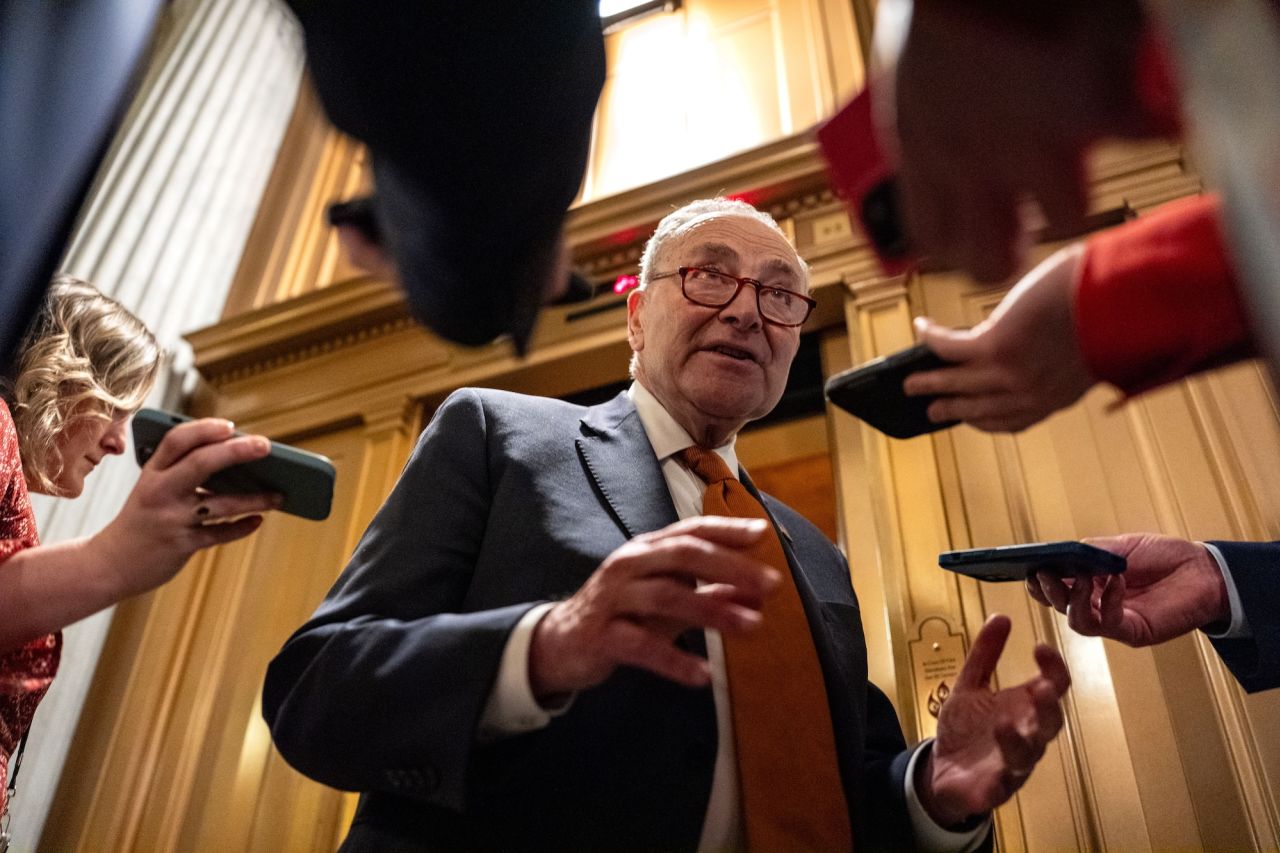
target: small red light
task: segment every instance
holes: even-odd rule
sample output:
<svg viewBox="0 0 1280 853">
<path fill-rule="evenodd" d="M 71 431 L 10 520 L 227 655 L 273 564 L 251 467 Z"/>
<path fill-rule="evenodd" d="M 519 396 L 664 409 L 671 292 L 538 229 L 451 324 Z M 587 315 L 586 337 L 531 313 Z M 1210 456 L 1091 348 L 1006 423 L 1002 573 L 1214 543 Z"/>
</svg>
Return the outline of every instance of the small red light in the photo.
<svg viewBox="0 0 1280 853">
<path fill-rule="evenodd" d="M 637 275 L 620 275 L 616 278 L 613 287 L 614 294 L 622 294 L 639 286 L 639 281 Z"/>
<path fill-rule="evenodd" d="M 752 189 L 726 195 L 726 199 L 741 201 L 750 205 L 758 207 L 763 199 L 764 194 L 761 190 Z"/>
</svg>

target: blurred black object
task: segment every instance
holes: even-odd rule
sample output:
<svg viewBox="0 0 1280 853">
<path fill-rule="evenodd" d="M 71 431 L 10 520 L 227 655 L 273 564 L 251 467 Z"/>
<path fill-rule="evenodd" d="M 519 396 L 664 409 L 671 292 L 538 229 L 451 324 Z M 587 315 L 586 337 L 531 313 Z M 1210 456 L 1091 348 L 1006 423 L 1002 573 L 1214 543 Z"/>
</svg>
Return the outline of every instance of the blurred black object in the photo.
<svg viewBox="0 0 1280 853">
<path fill-rule="evenodd" d="M 604 77 L 603 39 L 596 1 L 486 3 L 356 2 L 352 0 L 289 0 L 304 28 L 311 75 L 332 123 L 369 146 L 374 169 L 378 218 L 415 316 L 446 339 L 477 346 L 508 332 L 523 352 L 552 270 L 559 260 L 559 236 L 567 208 L 577 193 L 587 161 L 592 118 Z"/>
<path fill-rule="evenodd" d="M 570 304 L 587 301 L 594 297 L 596 289 L 595 285 L 577 272 L 571 272 L 565 292 L 551 304 L 559 305 Z"/>
<path fill-rule="evenodd" d="M 363 196 L 330 204 L 325 214 L 329 225 L 336 228 L 347 227 L 353 228 L 372 244 L 379 247 L 384 245 L 381 226 L 378 221 L 375 196 Z M 572 304 L 590 300 L 595 294 L 597 287 L 576 271 L 570 271 L 567 284 L 561 296 L 545 304 L 552 305 Z"/>
<path fill-rule="evenodd" d="M 141 60 L 153 32 L 163 0 L 60 0 L 56 2 L 0 0 L 0 369 L 9 367 L 16 347 L 42 299 L 97 168 L 135 85 Z"/>
<path fill-rule="evenodd" d="M 825 393 L 830 402 L 856 416 L 882 432 L 894 438 L 906 439 L 954 426 L 958 421 L 932 422 L 927 415 L 928 406 L 938 397 L 932 396 L 907 397 L 903 391 L 903 381 L 912 373 L 945 367 L 949 365 L 923 344 L 918 345 L 878 358 L 832 376 L 825 385 Z"/>
<path fill-rule="evenodd" d="M 334 227 L 353 227 L 372 243 L 379 246 L 383 244 L 382 230 L 377 220 L 374 196 L 364 196 L 330 204 L 326 214 L 328 224 Z"/>
</svg>

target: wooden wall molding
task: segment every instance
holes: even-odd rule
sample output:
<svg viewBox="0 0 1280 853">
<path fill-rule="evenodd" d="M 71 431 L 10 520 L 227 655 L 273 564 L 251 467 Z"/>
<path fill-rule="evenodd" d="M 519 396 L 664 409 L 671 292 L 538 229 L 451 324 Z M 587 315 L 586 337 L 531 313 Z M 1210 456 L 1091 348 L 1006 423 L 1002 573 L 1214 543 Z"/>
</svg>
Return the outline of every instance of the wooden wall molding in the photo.
<svg viewBox="0 0 1280 853">
<path fill-rule="evenodd" d="M 413 324 L 403 298 L 394 285 L 378 279 L 366 277 L 339 283 L 288 301 L 243 313 L 186 336 L 197 353 L 197 363 L 204 377 L 216 387 L 402 330 Z M 447 360 L 448 355 L 442 348 L 437 354 Z"/>
<path fill-rule="evenodd" d="M 636 270 L 647 239 L 661 217 L 683 203 L 712 195 L 742 195 L 759 208 L 767 211 L 788 232 L 810 265 L 820 261 L 834 250 L 865 249 L 869 257 L 870 250 L 861 234 L 853 229 L 842 204 L 826 184 L 825 166 L 815 159 L 810 165 L 812 171 L 804 178 L 780 186 L 757 183 L 735 189 L 720 188 L 700 195 L 673 195 L 657 217 L 650 221 L 630 220 L 620 216 L 615 222 L 615 230 L 609 240 L 577 243 L 584 237 L 572 227 L 574 211 L 570 212 L 567 233 L 570 244 L 574 246 L 575 264 L 584 274 L 594 278 Z M 843 240 L 823 241 L 813 234 L 812 220 L 833 212 L 844 218 Z M 648 205 L 637 204 L 631 214 L 641 217 L 653 214 Z M 770 177 L 767 170 L 757 175 L 758 181 L 767 182 Z M 624 209 L 624 204 L 617 202 L 618 209 Z M 715 181 L 703 181 L 709 186 Z"/>
</svg>

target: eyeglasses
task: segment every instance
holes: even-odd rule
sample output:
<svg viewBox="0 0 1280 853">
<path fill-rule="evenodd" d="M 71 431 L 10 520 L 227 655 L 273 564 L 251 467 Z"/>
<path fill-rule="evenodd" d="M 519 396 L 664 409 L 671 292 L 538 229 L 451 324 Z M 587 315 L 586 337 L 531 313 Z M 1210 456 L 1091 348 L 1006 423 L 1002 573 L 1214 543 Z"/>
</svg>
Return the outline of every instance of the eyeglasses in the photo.
<svg viewBox="0 0 1280 853">
<path fill-rule="evenodd" d="M 755 279 L 734 276 L 715 270 L 696 267 L 681 267 L 674 271 L 650 276 L 650 281 L 679 275 L 683 296 L 691 302 L 705 307 L 722 308 L 735 300 L 743 286 L 748 285 L 755 289 L 758 311 L 763 319 L 773 324 L 788 327 L 799 327 L 805 322 L 817 304 L 816 300 L 784 288 L 769 286 Z"/>
</svg>

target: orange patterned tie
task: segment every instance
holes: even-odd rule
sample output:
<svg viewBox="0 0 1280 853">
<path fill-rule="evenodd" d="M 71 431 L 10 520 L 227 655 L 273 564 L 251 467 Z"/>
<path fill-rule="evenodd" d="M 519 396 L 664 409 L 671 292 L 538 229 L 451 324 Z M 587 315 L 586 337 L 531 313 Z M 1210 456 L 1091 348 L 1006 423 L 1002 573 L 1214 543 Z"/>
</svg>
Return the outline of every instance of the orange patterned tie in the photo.
<svg viewBox="0 0 1280 853">
<path fill-rule="evenodd" d="M 770 520 L 770 527 L 751 551 L 752 556 L 780 570 L 784 581 L 765 600 L 760 627 L 749 634 L 723 636 L 748 851 L 759 853 L 779 851 L 852 851 L 852 834 L 839 772 L 831 718 L 823 677 L 810 629 L 780 540 L 764 507 L 730 472 L 724 461 L 715 452 L 694 446 L 682 451 L 683 462 L 708 484 L 703 500 L 703 514 Z"/>
</svg>

